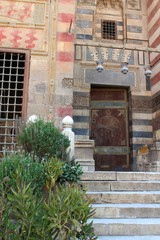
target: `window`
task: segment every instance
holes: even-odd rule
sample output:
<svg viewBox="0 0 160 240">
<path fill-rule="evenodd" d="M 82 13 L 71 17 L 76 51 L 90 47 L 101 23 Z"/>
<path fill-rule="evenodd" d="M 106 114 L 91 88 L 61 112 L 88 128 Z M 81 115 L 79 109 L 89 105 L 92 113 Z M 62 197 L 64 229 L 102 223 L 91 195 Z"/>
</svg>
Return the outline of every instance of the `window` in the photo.
<svg viewBox="0 0 160 240">
<path fill-rule="evenodd" d="M 117 31 L 116 22 L 114 21 L 102 21 L 101 31 L 102 33 L 102 39 L 108 39 L 115 40 L 117 37 Z"/>
<path fill-rule="evenodd" d="M 16 141 L 16 132 L 17 120 L 23 116 L 22 112 L 24 108 L 25 101 L 24 90 L 26 84 L 24 80 L 25 80 L 26 70 L 26 60 L 27 56 L 25 53 L 7 52 L 0 52 L 0 157 L 4 153 L 13 151 L 15 149 Z"/>
</svg>

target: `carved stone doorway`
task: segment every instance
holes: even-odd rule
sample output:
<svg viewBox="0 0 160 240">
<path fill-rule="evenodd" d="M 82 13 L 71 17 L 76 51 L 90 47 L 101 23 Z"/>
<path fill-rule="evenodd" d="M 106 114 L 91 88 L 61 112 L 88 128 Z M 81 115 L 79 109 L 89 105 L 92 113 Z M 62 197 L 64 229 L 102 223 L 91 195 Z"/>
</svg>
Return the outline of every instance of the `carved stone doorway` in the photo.
<svg viewBox="0 0 160 240">
<path fill-rule="evenodd" d="M 130 171 L 129 148 L 128 125 L 128 106 L 127 89 L 119 88 L 93 87 L 91 88 L 90 107 L 91 120 L 90 125 L 90 138 L 95 141 L 94 157 L 95 163 L 95 171 Z"/>
</svg>

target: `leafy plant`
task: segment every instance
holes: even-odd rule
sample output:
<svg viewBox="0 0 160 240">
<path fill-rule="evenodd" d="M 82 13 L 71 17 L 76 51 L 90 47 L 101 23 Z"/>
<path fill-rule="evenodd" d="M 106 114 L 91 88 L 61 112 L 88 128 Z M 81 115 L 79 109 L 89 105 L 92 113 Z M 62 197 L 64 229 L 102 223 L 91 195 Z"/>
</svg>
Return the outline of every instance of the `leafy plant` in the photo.
<svg viewBox="0 0 160 240">
<path fill-rule="evenodd" d="M 42 119 L 38 119 L 34 122 L 32 122 L 26 123 L 26 126 L 21 127 L 18 134 L 18 141 L 19 145 L 22 145 L 23 149 L 28 153 L 30 153 L 38 157 L 39 161 L 42 161 L 45 157 L 49 158 L 51 157 L 55 157 L 55 156 L 60 159 L 63 159 L 66 150 L 69 146 L 70 142 L 68 138 L 64 135 L 61 133 L 59 129 L 55 127 L 53 122 L 46 122 Z"/>
<path fill-rule="evenodd" d="M 31 187 L 33 187 L 35 192 L 39 194 L 42 194 L 42 190 L 44 185 L 45 185 L 45 177 L 46 179 L 45 172 L 45 168 L 44 163 L 34 162 L 30 156 L 29 155 L 25 156 L 24 154 L 14 154 L 6 157 L 1 161 L 0 162 L 0 180 L 3 184 L 0 186 L 7 187 L 8 189 L 12 188 L 10 187 L 15 188 L 17 175 L 18 176 L 26 182 L 26 184 L 31 184 Z"/>
<path fill-rule="evenodd" d="M 19 141 L 25 150 L 25 153 L 16 153 L 5 157 L 0 162 L 0 236 L 4 240 L 38 240 L 72 240 L 76 239 L 83 240 L 94 240 L 96 239 L 91 221 L 89 224 L 88 220 L 93 216 L 94 212 L 91 207 L 91 200 L 87 199 L 84 192 L 79 185 L 75 185 L 80 179 L 82 173 L 82 169 L 79 163 L 73 160 L 72 161 L 64 162 L 65 151 L 69 145 L 69 140 L 56 129 L 52 123 L 46 123 L 40 119 L 35 122 L 27 124 L 25 128 L 22 128 L 19 134 Z M 47 196 L 46 194 L 44 186 L 47 188 Z M 70 182 L 67 184 L 60 184 Z"/>
<path fill-rule="evenodd" d="M 76 235 L 78 236 L 76 236 L 78 240 L 96 240 L 97 238 L 95 235 L 93 225 L 93 223 L 91 222 L 89 223 L 84 224 L 81 228 L 81 231 Z"/>
<path fill-rule="evenodd" d="M 7 199 L 7 197 L 6 197 L 8 192 L 7 188 L 2 188 L 2 190 L 0 192 L 0 239 L 6 240 L 11 239 L 9 240 L 13 240 L 14 232 L 16 228 L 16 223 L 15 225 L 10 217 L 11 208 L 10 203 Z"/>
<path fill-rule="evenodd" d="M 47 218 L 49 222 L 48 231 L 51 231 L 52 235 L 55 239 L 68 240 L 77 239 L 78 234 L 82 238 L 80 239 L 86 240 L 87 234 L 91 236 L 91 237 L 87 239 L 93 240 L 96 239 L 93 233 L 93 228 L 86 222 L 94 215 L 94 211 L 90 205 L 92 200 L 86 199 L 85 194 L 78 186 L 68 185 L 65 188 L 62 186 L 57 187 L 56 194 L 52 194 L 49 203 L 44 204 L 47 211 Z M 87 230 L 85 235 L 85 225 Z"/>
<path fill-rule="evenodd" d="M 63 165 L 62 169 L 63 173 L 60 176 L 58 180 L 61 183 L 69 182 L 73 182 L 76 183 L 80 181 L 80 178 L 82 174 L 83 173 L 82 168 L 79 163 L 74 160 L 72 160 L 68 162 Z"/>
<path fill-rule="evenodd" d="M 55 157 L 56 158 L 51 158 L 45 163 L 45 167 L 46 183 L 46 187 L 48 191 L 51 191 L 54 186 L 55 186 L 56 182 L 59 177 L 63 172 L 63 168 L 64 162 L 63 162 L 59 160 Z"/>
<path fill-rule="evenodd" d="M 52 240 L 50 239 L 57 240 L 59 239 L 64 240 L 72 240 L 76 239 L 85 240 L 94 240 L 96 239 L 92 225 L 92 223 L 88 223 L 88 220 L 93 216 L 94 212 L 91 206 L 91 200 L 87 199 L 84 192 L 78 186 L 70 185 L 65 186 L 60 186 L 56 187 L 56 194 L 52 191 L 48 200 L 49 201 L 45 201 L 43 197 L 39 198 L 34 194 L 34 190 L 29 183 L 28 186 L 22 179 L 17 176 L 15 189 L 12 188 L 5 201 L 6 205 L 3 209 L 3 213 L 1 218 L 0 229 L 0 236 L 3 236 L 4 240 L 18 240 L 16 239 L 25 240 Z"/>
<path fill-rule="evenodd" d="M 43 215 L 43 208 L 42 199 L 38 199 L 33 193 L 33 189 L 30 186 L 30 184 L 27 185 L 22 181 L 17 180 L 17 186 L 16 184 L 17 189 L 12 189 L 12 191 L 8 196 L 8 200 L 10 201 L 11 207 L 11 216 L 14 220 L 16 226 L 17 226 L 14 232 L 14 237 L 18 237 L 13 239 L 16 239 L 34 240 L 38 239 L 51 239 L 51 235 L 49 238 L 48 232 L 45 231 L 46 226 L 46 222 L 41 218 Z"/>
<path fill-rule="evenodd" d="M 16 234 L 14 234 L 16 230 L 16 224 L 14 224 L 12 220 L 11 220 L 9 215 L 10 211 L 9 206 L 7 206 L 7 204 L 9 205 L 7 201 L 5 208 L 2 219 L 1 218 L 0 227 L 0 239 L 6 240 L 11 239 L 11 240 L 14 239 L 16 240 L 16 238 L 14 238 L 14 235 Z"/>
</svg>

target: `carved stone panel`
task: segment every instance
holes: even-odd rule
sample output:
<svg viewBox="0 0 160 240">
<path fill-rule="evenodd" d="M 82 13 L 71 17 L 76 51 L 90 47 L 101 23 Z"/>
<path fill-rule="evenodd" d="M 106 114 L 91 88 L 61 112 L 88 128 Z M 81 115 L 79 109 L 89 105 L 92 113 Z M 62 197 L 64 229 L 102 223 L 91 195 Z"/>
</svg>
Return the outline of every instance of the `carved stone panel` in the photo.
<svg viewBox="0 0 160 240">
<path fill-rule="evenodd" d="M 78 109 L 82 108 L 86 108 L 89 107 L 89 93 L 85 92 L 73 92 L 73 104 L 74 108 L 80 108 Z"/>
<path fill-rule="evenodd" d="M 68 88 L 69 89 L 73 87 L 73 83 L 74 79 L 72 78 L 64 78 L 62 81 L 62 87 L 64 88 Z"/>
<path fill-rule="evenodd" d="M 101 7 L 112 8 L 121 8 L 122 6 L 122 0 L 97 0 L 97 7 Z"/>
<path fill-rule="evenodd" d="M 147 113 L 153 112 L 152 111 L 152 105 L 151 98 L 147 96 L 132 96 L 132 110 L 136 112 Z"/>
<path fill-rule="evenodd" d="M 38 50 L 44 50 L 45 46 L 45 41 L 47 37 L 45 33 L 46 29 L 44 28 L 45 24 L 46 12 L 46 1 L 40 2 L 27 1 L 9 0 L 0 0 L 0 21 L 1 25 L 0 30 L 0 47 L 20 48 L 24 48 Z"/>
<path fill-rule="evenodd" d="M 8 1 L 1 0 L 0 3 L 0 16 L 4 23 L 12 22 L 13 23 L 20 23 L 25 25 L 28 24 L 44 24 L 45 12 L 45 3 L 38 3 L 28 2 L 12 1 L 6 0 Z"/>
<path fill-rule="evenodd" d="M 118 49 L 114 48 L 103 48 L 105 47 L 100 48 L 89 46 L 87 49 L 86 56 L 86 60 L 88 61 L 92 61 L 97 62 L 95 61 L 102 60 L 104 62 L 108 61 L 111 62 L 116 62 L 114 63 L 120 62 L 118 63 L 126 62 L 130 64 L 134 64 L 134 54 L 133 50 Z"/>
<path fill-rule="evenodd" d="M 37 50 L 41 49 L 43 48 L 43 44 L 44 38 L 43 40 L 44 34 L 44 33 L 43 29 L 25 28 L 20 28 L 22 27 L 17 28 L 11 27 L 0 27 L 0 47 L 22 48 L 33 48 Z"/>
<path fill-rule="evenodd" d="M 126 3 L 127 1 L 127 5 L 128 9 L 133 9 L 140 10 L 141 8 L 141 0 L 127 0 Z"/>
</svg>

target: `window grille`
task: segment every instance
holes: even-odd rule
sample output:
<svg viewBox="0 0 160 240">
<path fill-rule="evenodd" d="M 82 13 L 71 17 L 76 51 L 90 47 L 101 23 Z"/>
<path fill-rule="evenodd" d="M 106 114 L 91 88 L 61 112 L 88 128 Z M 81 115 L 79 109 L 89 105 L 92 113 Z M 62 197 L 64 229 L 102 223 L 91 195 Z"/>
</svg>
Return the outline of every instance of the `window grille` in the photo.
<svg viewBox="0 0 160 240">
<path fill-rule="evenodd" d="M 102 21 L 102 27 L 101 25 L 102 35 L 102 39 L 108 39 L 115 40 L 117 37 L 117 31 L 116 22 L 114 21 Z"/>
<path fill-rule="evenodd" d="M 17 119 L 22 116 L 22 106 L 23 94 L 24 82 L 25 60 L 25 54 L 23 53 L 0 52 L 0 156 L 3 156 L 5 153 L 10 152 L 15 150 L 16 141 L 17 141 L 16 137 Z"/>
</svg>

